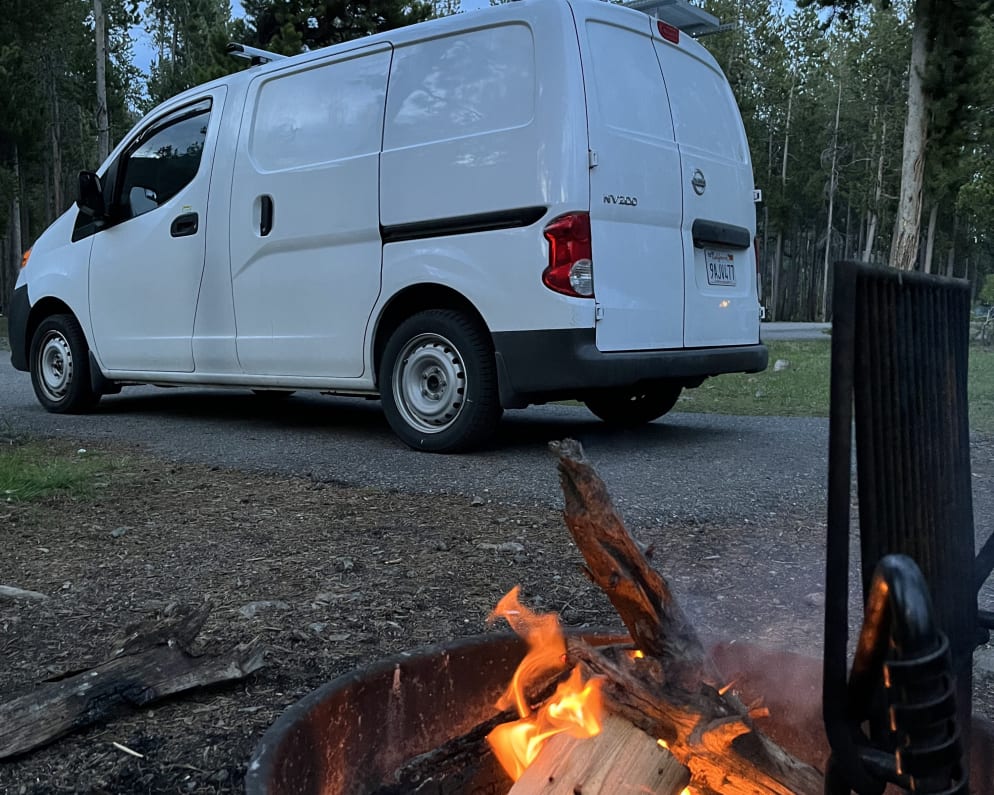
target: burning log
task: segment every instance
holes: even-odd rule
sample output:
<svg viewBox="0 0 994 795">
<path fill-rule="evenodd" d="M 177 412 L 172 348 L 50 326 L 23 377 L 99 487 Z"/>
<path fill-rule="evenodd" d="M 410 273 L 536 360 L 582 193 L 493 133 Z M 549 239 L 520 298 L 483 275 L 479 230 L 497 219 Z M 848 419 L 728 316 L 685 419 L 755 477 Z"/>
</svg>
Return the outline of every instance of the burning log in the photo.
<svg viewBox="0 0 994 795">
<path fill-rule="evenodd" d="M 648 558 L 626 529 L 602 481 L 584 457 L 579 443 L 568 440 L 550 446 L 558 454 L 561 483 L 565 497 L 565 521 L 585 560 L 587 576 L 605 592 L 632 636 L 634 647 L 592 648 L 579 641 L 563 642 L 566 665 L 580 681 L 598 681 L 598 693 L 615 717 L 608 720 L 608 735 L 596 752 L 584 749 L 558 757 L 556 745 L 573 745 L 576 729 L 566 729 L 538 750 L 532 745 L 548 733 L 547 705 L 532 718 L 525 704 L 518 704 L 522 720 L 498 730 L 527 751 L 523 769 L 516 770 L 502 759 L 502 763 L 519 782 L 512 793 L 611 792 L 635 788 L 676 795 L 687 777 L 693 792 L 726 795 L 813 795 L 825 789 L 821 774 L 800 762 L 755 730 L 750 712 L 727 688 L 719 689 L 703 645 L 663 577 L 650 566 Z M 506 617 L 517 631 L 532 629 L 538 620 L 515 601 L 509 610 L 503 602 L 496 612 Z M 521 667 L 545 670 L 559 652 L 558 645 L 544 651 L 529 637 L 532 650 Z M 645 780 L 657 775 L 673 776 L 671 783 L 658 787 Z M 654 737 L 670 751 L 673 761 L 663 764 Z M 590 789 L 590 782 L 611 782 L 610 788 Z M 513 701 L 509 692 L 501 706 Z M 503 753 L 490 736 L 499 757 Z"/>
<path fill-rule="evenodd" d="M 529 766 L 510 791 L 509 795 L 613 795 L 634 790 L 631 782 L 638 782 L 639 791 L 655 793 L 679 793 L 690 783 L 690 772 L 655 740 L 625 719 L 610 715 L 605 718 L 600 734 L 588 739 L 579 739 L 566 734 L 560 734 L 550 739 L 535 763 Z"/>
<path fill-rule="evenodd" d="M 196 609 L 180 607 L 161 620 L 148 622 L 128 631 L 113 644 L 110 659 L 90 669 L 68 674 L 56 681 L 51 681 L 21 697 L 0 705 L 0 760 L 28 752 L 66 734 L 118 713 L 130 706 L 140 707 L 191 688 L 244 678 L 264 665 L 264 651 L 254 643 L 240 645 L 219 656 L 198 656 L 188 650 L 209 615 L 210 606 Z"/>
</svg>

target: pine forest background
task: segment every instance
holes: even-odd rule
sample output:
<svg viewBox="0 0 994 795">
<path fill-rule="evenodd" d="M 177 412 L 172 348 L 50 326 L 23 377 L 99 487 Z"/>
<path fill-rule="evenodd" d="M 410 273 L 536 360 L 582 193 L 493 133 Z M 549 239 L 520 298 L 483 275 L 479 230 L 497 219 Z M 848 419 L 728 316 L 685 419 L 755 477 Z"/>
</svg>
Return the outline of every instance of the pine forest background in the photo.
<svg viewBox="0 0 994 795">
<path fill-rule="evenodd" d="M 989 0 L 893 0 L 889 3 L 816 0 L 782 3 L 751 0 L 704 0 L 701 5 L 733 29 L 700 39 L 726 72 L 741 108 L 751 147 L 755 183 L 764 196 L 757 215 L 764 303 L 768 319 L 813 320 L 826 316 L 823 289 L 832 262 L 847 258 L 892 265 L 891 248 L 896 245 L 903 167 L 921 185 L 920 202 L 908 223 L 915 232 L 905 267 L 969 279 L 980 301 L 994 302 L 994 177 L 994 13 Z M 225 0 L 0 0 L 0 312 L 4 311 L 25 248 L 74 201 L 78 171 L 98 167 L 103 128 L 112 147 L 148 109 L 185 88 L 245 67 L 223 51 L 230 40 L 289 54 L 460 11 L 457 0 L 244 0 L 244 16 L 235 16 Z M 923 156 L 905 142 L 910 80 L 921 82 Z M 135 64 L 136 37 L 142 29 L 155 54 L 147 74 Z M 98 90 L 97 29 L 105 45 L 105 100 Z"/>
</svg>

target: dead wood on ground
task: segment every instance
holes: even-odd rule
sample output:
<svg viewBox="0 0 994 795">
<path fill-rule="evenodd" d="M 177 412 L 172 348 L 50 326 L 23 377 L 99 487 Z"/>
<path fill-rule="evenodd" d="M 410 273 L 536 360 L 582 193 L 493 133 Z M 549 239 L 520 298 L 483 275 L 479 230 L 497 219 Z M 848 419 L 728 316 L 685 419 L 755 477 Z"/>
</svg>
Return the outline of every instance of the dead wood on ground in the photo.
<svg viewBox="0 0 994 795">
<path fill-rule="evenodd" d="M 264 651 L 255 643 L 241 644 L 221 655 L 202 656 L 191 651 L 191 646 L 210 612 L 209 605 L 199 608 L 176 608 L 162 619 L 147 622 L 127 632 L 114 642 L 109 659 L 97 666 L 44 683 L 33 691 L 0 706 L 0 760 L 25 753 L 68 733 L 104 720 L 130 708 L 141 707 L 186 690 L 243 678 L 264 665 Z"/>
</svg>

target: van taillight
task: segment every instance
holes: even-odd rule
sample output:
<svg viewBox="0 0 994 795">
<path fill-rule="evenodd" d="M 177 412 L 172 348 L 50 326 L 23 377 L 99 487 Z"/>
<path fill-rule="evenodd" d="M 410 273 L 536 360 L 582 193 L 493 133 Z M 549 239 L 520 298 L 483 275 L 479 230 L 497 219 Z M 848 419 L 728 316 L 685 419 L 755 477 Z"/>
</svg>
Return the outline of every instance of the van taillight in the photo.
<svg viewBox="0 0 994 795">
<path fill-rule="evenodd" d="M 680 38 L 680 29 L 662 21 L 658 21 L 657 25 L 659 32 L 663 39 L 671 42 L 675 44 L 679 44 Z"/>
<path fill-rule="evenodd" d="M 589 213 L 574 213 L 562 216 L 551 221 L 544 229 L 544 236 L 549 242 L 549 263 L 542 275 L 542 281 L 548 288 L 567 295 L 579 297 L 593 297 L 593 270 Z"/>
<path fill-rule="evenodd" d="M 582 298 L 591 298 L 594 294 L 594 265 L 590 248 L 590 215 L 586 213 L 569 213 L 549 222 L 545 229 L 545 239 L 549 241 L 549 265 L 542 274 L 542 281 L 549 289 L 565 295 L 572 295 Z"/>
</svg>

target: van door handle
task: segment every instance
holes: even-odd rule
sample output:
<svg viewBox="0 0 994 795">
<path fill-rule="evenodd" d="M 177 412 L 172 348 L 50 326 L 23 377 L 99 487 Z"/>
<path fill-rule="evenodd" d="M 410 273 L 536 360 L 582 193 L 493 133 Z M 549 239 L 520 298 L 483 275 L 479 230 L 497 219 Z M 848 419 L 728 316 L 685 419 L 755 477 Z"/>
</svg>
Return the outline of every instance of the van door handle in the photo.
<svg viewBox="0 0 994 795">
<path fill-rule="evenodd" d="M 170 229 L 171 236 L 176 237 L 190 236 L 197 233 L 199 224 L 198 213 L 185 213 L 175 218 L 172 222 Z"/>
<path fill-rule="evenodd" d="M 271 196 L 267 195 L 260 196 L 261 207 L 260 236 L 266 236 L 272 231 L 273 223 L 273 200 Z"/>
</svg>

